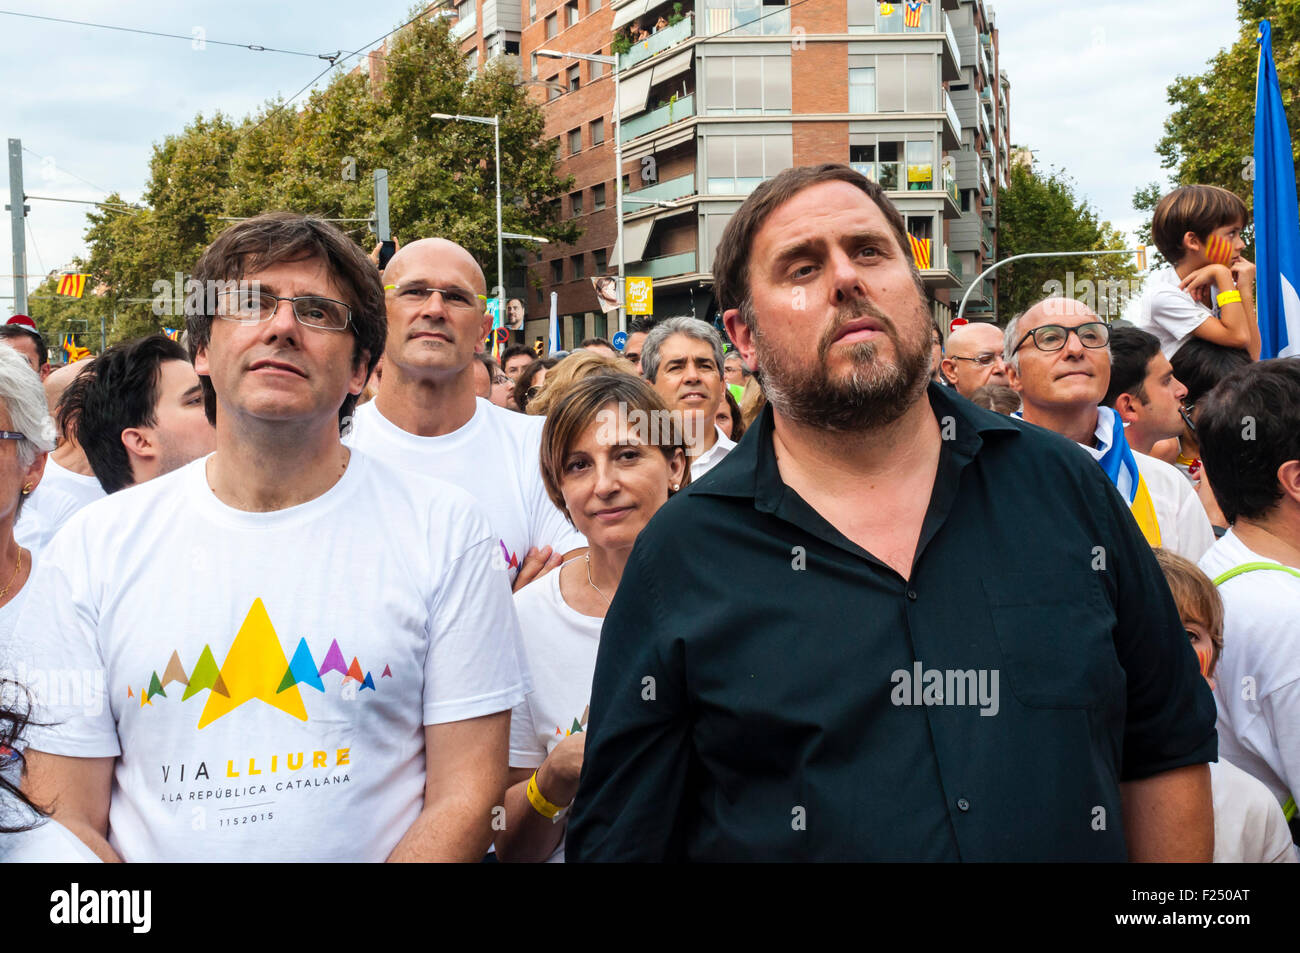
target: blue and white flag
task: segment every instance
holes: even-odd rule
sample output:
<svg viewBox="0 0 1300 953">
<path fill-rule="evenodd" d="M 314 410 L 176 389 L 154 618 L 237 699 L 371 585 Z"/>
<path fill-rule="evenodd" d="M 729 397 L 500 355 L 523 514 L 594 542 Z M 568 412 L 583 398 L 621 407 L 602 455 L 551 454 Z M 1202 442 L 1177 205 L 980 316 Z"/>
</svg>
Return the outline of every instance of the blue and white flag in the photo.
<svg viewBox="0 0 1300 953">
<path fill-rule="evenodd" d="M 1292 146 L 1271 47 L 1270 21 L 1261 21 L 1254 136 L 1254 217 L 1257 273 L 1256 305 L 1261 338 L 1261 359 L 1300 356 L 1300 227 Z"/>
<path fill-rule="evenodd" d="M 548 354 L 553 354 L 561 350 L 560 332 L 557 309 L 558 293 L 550 292 L 550 301 L 549 331 Z M 1299 335 L 1296 340 L 1300 340 Z"/>
</svg>

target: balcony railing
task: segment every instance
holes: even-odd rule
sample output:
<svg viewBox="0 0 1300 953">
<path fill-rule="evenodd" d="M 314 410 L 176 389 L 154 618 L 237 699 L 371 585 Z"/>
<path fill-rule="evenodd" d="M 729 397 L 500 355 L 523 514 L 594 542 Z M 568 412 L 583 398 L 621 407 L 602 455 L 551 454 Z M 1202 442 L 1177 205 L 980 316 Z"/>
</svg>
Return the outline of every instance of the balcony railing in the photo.
<svg viewBox="0 0 1300 953">
<path fill-rule="evenodd" d="M 691 14 L 677 24 L 663 28 L 645 40 L 634 45 L 629 52 L 619 55 L 619 70 L 626 70 L 639 63 L 694 36 L 695 32 L 695 20 Z"/>
<path fill-rule="evenodd" d="M 694 116 L 696 111 L 693 94 L 637 116 L 620 124 L 620 142 L 626 142 L 659 129 L 668 125 Z"/>
<path fill-rule="evenodd" d="M 791 33 L 789 7 L 784 5 L 763 5 L 757 8 L 738 9 L 730 7 L 701 10 L 704 17 L 706 35 L 715 35 L 725 33 L 729 36 L 760 36 L 787 35 Z"/>
<path fill-rule="evenodd" d="M 953 58 L 958 77 L 962 68 L 962 62 L 960 48 L 957 43 L 955 35 L 952 28 L 950 19 L 945 12 L 943 15 L 943 24 L 949 49 Z"/>
<path fill-rule="evenodd" d="M 943 91 L 943 99 L 946 113 L 955 135 L 956 142 L 960 144 L 962 136 L 962 124 L 948 92 L 945 88 Z"/>
<path fill-rule="evenodd" d="M 696 193 L 694 172 L 677 178 L 660 182 L 633 192 L 625 192 L 624 197 L 625 204 L 624 209 L 625 215 L 644 210 L 653 206 L 644 203 L 655 201 L 668 201 L 693 195 Z M 638 200 L 631 203 L 627 200 Z"/>
<path fill-rule="evenodd" d="M 636 277 L 648 277 L 659 279 L 680 275 L 693 274 L 696 270 L 696 253 L 693 251 L 641 261 L 635 264 L 629 263 L 626 267 L 626 274 Z"/>
<path fill-rule="evenodd" d="M 942 165 L 944 190 L 948 193 L 954 204 L 960 207 L 960 202 L 959 195 L 955 173 L 950 165 Z"/>
<path fill-rule="evenodd" d="M 900 2 L 894 6 L 894 12 L 887 16 L 877 14 L 877 32 L 881 34 L 914 33 L 928 33 L 933 31 L 931 8 L 933 4 L 927 3 L 923 4 L 920 11 L 919 25 L 914 27 L 906 24 L 904 3 Z"/>
<path fill-rule="evenodd" d="M 948 270 L 957 278 L 959 282 L 963 280 L 963 269 L 959 257 L 949 254 L 948 250 L 945 245 L 944 255 L 948 260 Z"/>
<path fill-rule="evenodd" d="M 985 222 L 981 222 L 981 231 L 983 243 L 986 249 L 987 254 L 992 255 L 994 247 L 994 236 L 992 228 Z"/>
<path fill-rule="evenodd" d="M 459 19 L 449 30 L 449 34 L 452 39 L 458 41 L 462 40 L 474 32 L 477 27 L 477 9 L 472 4 L 467 14 Z"/>
</svg>

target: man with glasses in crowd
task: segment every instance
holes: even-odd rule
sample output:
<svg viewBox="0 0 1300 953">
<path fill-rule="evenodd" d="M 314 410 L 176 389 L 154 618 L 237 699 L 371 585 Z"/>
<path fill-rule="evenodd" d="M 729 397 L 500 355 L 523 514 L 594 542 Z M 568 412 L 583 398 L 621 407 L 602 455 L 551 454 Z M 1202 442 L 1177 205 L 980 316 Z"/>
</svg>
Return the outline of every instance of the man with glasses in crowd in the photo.
<svg viewBox="0 0 1300 953">
<path fill-rule="evenodd" d="M 442 238 L 428 238 L 406 244 L 391 259 L 383 275 L 387 319 L 383 386 L 375 400 L 357 409 L 347 444 L 401 469 L 439 477 L 466 489 L 483 505 L 498 537 L 498 555 L 515 589 L 560 564 L 564 556 L 586 544 L 551 501 L 539 473 L 539 447 L 544 419 L 511 412 L 476 396 L 474 374 L 476 345 L 488 335 L 492 318 L 485 310 L 486 282 L 480 266 L 463 247 Z"/>
<path fill-rule="evenodd" d="M 480 507 L 462 489 L 402 472 L 341 445 L 340 432 L 384 346 L 383 292 L 373 265 L 349 238 L 329 223 L 291 213 L 271 213 L 230 226 L 202 255 L 192 276 L 205 291 L 187 304 L 189 347 L 216 433 L 215 454 L 85 508 L 54 538 L 36 572 L 18 631 L 27 634 L 15 654 L 35 672 L 72 671 L 85 674 L 74 692 L 33 683 L 39 713 L 31 731 L 25 791 L 104 860 L 149 861 L 479 860 L 491 839 L 491 810 L 504 797 L 509 711 L 525 696 L 515 648 L 519 633 L 508 589 L 492 564 L 497 542 Z"/>
<path fill-rule="evenodd" d="M 992 384 L 1006 386 L 1008 379 L 1002 356 L 1003 337 L 1001 329 L 987 322 L 974 322 L 955 328 L 948 338 L 946 352 L 940 365 L 945 378 L 963 397 L 970 398 L 981 387 Z"/>
<path fill-rule="evenodd" d="M 1122 420 L 1113 407 L 1099 406 L 1107 393 L 1111 371 L 1108 346 L 1111 329 L 1083 303 L 1069 298 L 1053 297 L 1040 302 L 1009 322 L 1004 337 L 1004 358 L 1009 368 L 1011 387 L 1022 395 L 1022 418 L 1073 440 L 1098 462 L 1127 504 L 1148 542 L 1196 562 L 1214 543 L 1213 531 L 1204 510 L 1190 485 L 1172 465 L 1135 451 L 1128 445 Z"/>
</svg>

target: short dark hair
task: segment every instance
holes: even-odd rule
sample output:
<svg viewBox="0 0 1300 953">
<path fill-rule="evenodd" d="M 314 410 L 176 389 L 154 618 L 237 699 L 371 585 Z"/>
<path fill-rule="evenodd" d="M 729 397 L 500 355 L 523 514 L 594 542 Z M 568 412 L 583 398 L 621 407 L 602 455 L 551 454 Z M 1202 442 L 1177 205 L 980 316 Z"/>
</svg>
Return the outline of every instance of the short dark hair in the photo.
<svg viewBox="0 0 1300 953">
<path fill-rule="evenodd" d="M 1300 361 L 1288 357 L 1253 363 L 1225 377 L 1204 399 L 1197 421 L 1197 436 L 1205 471 L 1218 504 L 1230 525 L 1239 517 L 1260 518 L 1273 509 L 1284 496 L 1276 473 L 1282 464 L 1300 459 Z"/>
<path fill-rule="evenodd" d="M 560 362 L 560 358 L 552 357 L 534 359 L 524 370 L 516 381 L 514 389 L 514 398 L 519 411 L 526 413 L 529 399 L 527 392 L 530 387 L 531 380 L 539 370 L 544 368 L 549 369 L 555 366 Z"/>
<path fill-rule="evenodd" d="M 17 340 L 30 340 L 37 346 L 40 366 L 48 362 L 48 353 L 44 338 L 39 332 L 16 325 L 0 324 L 0 339 Z"/>
<path fill-rule="evenodd" d="M 591 337 L 581 342 L 580 347 L 585 348 L 596 346 L 602 346 L 616 351 L 612 343 L 603 337 Z"/>
<path fill-rule="evenodd" d="M 524 356 L 528 357 L 530 361 L 535 360 L 536 356 L 532 349 L 523 345 L 512 345 L 503 351 L 500 358 L 500 363 L 503 368 L 513 358 L 519 356 Z"/>
<path fill-rule="evenodd" d="M 748 318 L 746 304 L 749 300 L 749 259 L 755 237 L 768 217 L 779 207 L 807 188 L 826 182 L 842 181 L 857 187 L 880 208 L 908 262 L 918 289 L 924 299 L 924 288 L 911 253 L 904 219 L 880 185 L 845 164 L 825 163 L 817 165 L 788 168 L 756 187 L 728 223 L 716 249 L 713 269 L 714 293 L 720 312 L 739 307 L 743 320 Z"/>
<path fill-rule="evenodd" d="M 1229 374 L 1253 362 L 1246 350 L 1223 347 L 1203 339 L 1193 337 L 1188 339 L 1171 358 L 1175 376 L 1187 389 L 1186 404 L 1190 406 L 1195 404 Z"/>
<path fill-rule="evenodd" d="M 1174 190 L 1160 200 L 1154 210 L 1152 224 L 1152 239 L 1163 257 L 1171 264 L 1176 264 L 1184 258 L 1183 237 L 1189 231 L 1203 240 L 1217 228 L 1237 223 L 1244 227 L 1250 222 L 1250 215 L 1245 203 L 1240 197 L 1224 188 L 1208 185 L 1187 185 Z"/>
<path fill-rule="evenodd" d="M 1131 393 L 1145 405 L 1148 399 L 1145 389 L 1145 380 L 1150 362 L 1160 351 L 1160 342 L 1154 335 L 1137 328 L 1116 326 L 1111 328 L 1110 337 L 1111 373 L 1109 386 L 1102 403 L 1113 408 L 1120 394 Z"/>
<path fill-rule="evenodd" d="M 634 317 L 629 319 L 628 318 L 626 330 L 628 335 L 636 333 L 649 333 L 657 322 L 651 317 Z"/>
<path fill-rule="evenodd" d="M 162 363 L 169 361 L 190 361 L 187 352 L 180 344 L 162 335 L 152 335 L 111 346 L 96 358 L 89 370 L 79 375 L 66 389 L 61 404 L 61 415 L 67 413 L 71 422 L 71 433 L 82 448 L 96 476 L 106 492 L 111 494 L 132 485 L 134 481 L 129 456 L 120 436 L 126 428 L 154 426 Z"/>
<path fill-rule="evenodd" d="M 208 289 L 210 282 L 237 281 L 250 271 L 258 271 L 277 263 L 316 260 L 322 262 L 343 291 L 351 310 L 349 325 L 354 337 L 353 364 L 359 364 L 364 352 L 367 356 L 367 378 L 384 352 L 387 332 L 383 287 L 374 263 L 354 241 L 332 224 L 317 218 L 290 212 L 270 212 L 234 224 L 218 235 L 196 263 L 192 277 L 200 289 Z M 187 323 L 191 359 L 209 343 L 213 316 L 209 311 L 210 297 L 205 290 L 186 298 Z M 216 396 L 209 377 L 200 375 L 208 420 L 216 425 Z M 338 412 L 340 427 L 351 416 L 359 395 L 347 394 Z"/>
<path fill-rule="evenodd" d="M 495 371 L 499 370 L 500 366 L 496 360 L 490 353 L 484 351 L 482 352 L 475 352 L 474 357 L 488 370 L 490 381 L 493 376 Z"/>
</svg>

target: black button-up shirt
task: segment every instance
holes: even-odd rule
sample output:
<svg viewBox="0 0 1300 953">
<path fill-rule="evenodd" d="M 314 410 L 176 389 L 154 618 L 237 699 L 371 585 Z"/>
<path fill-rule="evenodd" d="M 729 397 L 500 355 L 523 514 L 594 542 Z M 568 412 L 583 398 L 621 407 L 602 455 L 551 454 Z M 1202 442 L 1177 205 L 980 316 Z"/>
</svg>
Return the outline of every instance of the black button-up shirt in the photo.
<svg viewBox="0 0 1300 953">
<path fill-rule="evenodd" d="M 666 504 L 639 536 L 603 628 L 594 680 L 584 767 L 568 830 L 568 860 L 1125 860 L 1119 783 L 1216 758 L 1215 707 L 1162 575 L 1128 508 L 1094 462 L 1064 437 L 981 409 L 933 384 L 927 395 L 945 438 L 910 577 L 904 579 L 833 527 L 781 480 L 773 449 L 771 408 L 715 470 Z"/>
</svg>

